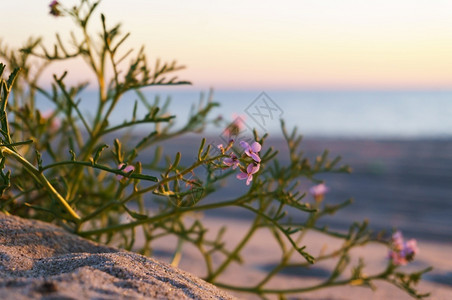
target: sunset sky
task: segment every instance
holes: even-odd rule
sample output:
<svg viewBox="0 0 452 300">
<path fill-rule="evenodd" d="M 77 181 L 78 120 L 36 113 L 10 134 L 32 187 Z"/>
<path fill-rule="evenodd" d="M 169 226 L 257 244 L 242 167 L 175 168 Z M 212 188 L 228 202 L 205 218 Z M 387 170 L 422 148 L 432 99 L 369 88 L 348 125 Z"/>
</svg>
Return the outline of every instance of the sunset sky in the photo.
<svg viewBox="0 0 452 300">
<path fill-rule="evenodd" d="M 141 44 L 145 44 L 148 57 L 166 60 L 176 59 L 188 67 L 179 76 L 193 82 L 196 89 L 212 87 L 219 89 L 280 89 L 452 89 L 452 0 L 395 0 L 365 1 L 361 0 L 243 1 L 163 1 L 135 0 L 129 1 L 109 0 L 103 2 L 99 10 L 105 13 L 109 24 L 120 22 L 124 25 L 123 30 L 132 33 L 127 45 L 138 49 Z M 20 47 L 29 35 L 44 36 L 45 44 L 52 45 L 56 31 L 65 36 L 73 24 L 66 18 L 54 18 L 48 15 L 48 1 L 36 0 L 17 0 L 2 2 L 1 37 L 4 43 Z M 86 70 L 75 62 L 68 67 L 74 79 L 86 78 Z M 61 0 L 64 5 L 69 6 L 76 2 Z M 93 27 L 100 25 L 99 18 L 95 17 Z M 56 73 L 62 70 L 55 68 Z"/>
</svg>

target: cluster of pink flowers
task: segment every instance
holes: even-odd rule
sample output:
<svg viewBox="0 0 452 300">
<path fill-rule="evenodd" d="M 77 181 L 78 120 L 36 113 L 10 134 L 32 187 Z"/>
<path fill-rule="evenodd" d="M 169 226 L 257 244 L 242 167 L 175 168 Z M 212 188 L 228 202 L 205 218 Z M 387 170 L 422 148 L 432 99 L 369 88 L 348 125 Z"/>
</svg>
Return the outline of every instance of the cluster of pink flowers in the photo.
<svg viewBox="0 0 452 300">
<path fill-rule="evenodd" d="M 230 153 L 229 157 L 224 159 L 223 162 L 226 166 L 231 167 L 233 169 L 240 168 L 241 173 L 237 174 L 236 178 L 240 180 L 246 180 L 246 185 L 249 185 L 253 179 L 253 175 L 259 171 L 260 167 L 261 158 L 259 157 L 259 153 L 261 149 L 261 144 L 254 142 L 250 145 L 246 141 L 241 141 L 240 144 L 244 151 L 245 155 L 251 158 L 252 160 L 245 169 L 240 163 L 240 159 L 233 153 Z M 222 144 L 217 147 L 224 153 L 232 147 L 233 141 L 231 140 L 226 150 Z"/>
<path fill-rule="evenodd" d="M 244 154 L 241 159 L 234 153 L 230 153 L 228 158 L 223 159 L 223 164 L 235 170 L 238 166 L 241 172 L 235 177 L 240 180 L 246 180 L 246 185 L 250 185 L 250 184 L 253 179 L 253 175 L 259 171 L 261 159 L 259 153 L 262 147 L 258 142 L 253 142 L 251 145 L 244 141 L 240 141 L 240 145 L 244 150 Z M 240 133 L 244 126 L 244 120 L 245 116 L 234 114 L 233 115 L 234 122 L 230 123 L 224 132 L 230 139 L 229 143 L 225 149 L 221 143 L 218 147 L 224 155 L 228 150 L 232 148 L 234 141 Z M 241 165 L 241 161 L 242 162 L 248 165 L 246 166 Z"/>
<path fill-rule="evenodd" d="M 252 145 L 250 145 L 246 142 L 241 140 L 240 144 L 245 150 L 245 154 L 253 159 L 253 160 L 247 167 L 245 171 L 242 167 L 241 169 L 241 173 L 237 175 L 237 179 L 242 180 L 246 179 L 246 185 L 249 185 L 250 183 L 253 179 L 253 174 L 257 173 L 259 171 L 261 159 L 258 154 L 259 153 L 261 149 L 261 145 L 257 142 L 252 143 Z"/>
<path fill-rule="evenodd" d="M 405 265 L 409 262 L 413 260 L 415 255 L 419 252 L 417 245 L 417 241 L 415 239 L 411 239 L 405 242 L 401 232 L 397 230 L 392 236 L 391 244 L 392 248 L 389 252 L 388 256 L 394 265 Z"/>
</svg>

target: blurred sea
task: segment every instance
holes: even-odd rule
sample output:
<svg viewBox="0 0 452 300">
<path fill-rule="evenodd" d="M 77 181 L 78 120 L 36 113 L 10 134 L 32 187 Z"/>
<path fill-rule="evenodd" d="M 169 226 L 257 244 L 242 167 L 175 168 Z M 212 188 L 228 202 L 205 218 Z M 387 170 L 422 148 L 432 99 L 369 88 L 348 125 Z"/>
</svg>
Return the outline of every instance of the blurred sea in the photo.
<svg viewBox="0 0 452 300">
<path fill-rule="evenodd" d="M 213 110 L 212 116 L 222 115 L 226 120 L 232 120 L 233 112 L 243 117 L 246 125 L 250 128 L 256 127 L 263 131 L 279 135 L 280 131 L 279 117 L 283 117 L 289 128 L 297 125 L 305 136 L 312 137 L 357 138 L 394 138 L 401 139 L 434 138 L 452 138 L 452 91 L 267 91 L 265 97 L 270 108 L 278 108 L 271 111 L 260 107 L 260 114 L 270 116 L 262 119 L 255 107 L 265 106 L 262 100 L 262 91 L 214 91 L 213 96 L 214 101 L 221 103 L 220 107 Z M 177 116 L 175 124 L 181 126 L 186 121 L 190 106 L 197 103 L 201 97 L 199 91 L 181 91 L 177 87 L 170 90 L 158 88 L 156 93 L 153 89 L 148 89 L 145 93 L 151 103 L 157 95 L 161 103 L 170 96 L 171 100 L 169 111 Z M 131 117 L 134 103 L 138 98 L 134 92 L 129 92 L 119 103 L 112 115 L 112 122 L 117 124 Z M 97 104 L 96 99 L 97 94 L 93 91 L 85 91 L 81 98 L 81 109 L 92 117 Z M 52 104 L 47 100 L 41 97 L 38 102 L 40 107 L 44 110 L 52 109 Z M 146 109 L 138 100 L 138 117 L 146 115 Z M 219 130 L 211 127 L 206 130 L 213 135 Z M 204 98 L 208 97 L 205 92 Z"/>
</svg>

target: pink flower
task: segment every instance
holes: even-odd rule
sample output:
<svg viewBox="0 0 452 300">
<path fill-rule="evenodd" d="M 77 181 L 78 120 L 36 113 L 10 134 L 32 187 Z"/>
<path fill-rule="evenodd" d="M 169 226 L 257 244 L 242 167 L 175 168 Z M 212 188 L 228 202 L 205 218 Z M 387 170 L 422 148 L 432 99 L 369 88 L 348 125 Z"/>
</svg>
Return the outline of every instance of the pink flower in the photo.
<svg viewBox="0 0 452 300">
<path fill-rule="evenodd" d="M 246 173 L 241 170 L 241 173 L 237 174 L 237 179 L 242 180 L 246 179 L 246 185 L 249 185 L 253 178 L 253 174 L 257 173 L 259 171 L 260 165 L 261 164 L 256 164 L 252 163 L 250 164 L 249 164 L 246 170 Z"/>
<path fill-rule="evenodd" d="M 226 148 L 221 144 L 217 145 L 217 147 L 221 152 L 222 154 L 226 154 L 224 153 L 231 149 L 234 143 L 234 139 L 229 139 L 229 141 L 226 147 Z"/>
<path fill-rule="evenodd" d="M 239 164 L 239 161 L 237 156 L 233 153 L 231 153 L 229 158 L 225 158 L 223 161 L 224 164 L 230 167 L 232 166 L 232 169 L 236 169 Z"/>
<path fill-rule="evenodd" d="M 324 195 L 329 191 L 329 188 L 323 183 L 321 183 L 310 188 L 309 191 L 314 197 L 315 201 L 319 201 L 323 200 Z"/>
<path fill-rule="evenodd" d="M 251 147 L 247 142 L 243 141 L 241 141 L 240 144 L 245 150 L 246 155 L 250 156 L 249 157 L 253 158 L 254 161 L 259 162 L 261 161 L 261 159 L 258 154 L 258 153 L 261 149 L 261 145 L 257 142 L 252 143 Z"/>
<path fill-rule="evenodd" d="M 400 231 L 397 231 L 393 234 L 391 242 L 391 249 L 388 254 L 388 258 L 391 260 L 394 265 L 405 265 L 409 262 L 413 260 L 415 255 L 420 251 L 417 246 L 417 242 L 415 239 L 411 239 L 404 243 L 403 237 Z"/>
<path fill-rule="evenodd" d="M 131 165 L 129 165 L 125 167 L 124 168 L 125 164 L 123 163 L 122 163 L 118 165 L 118 170 L 119 168 L 122 172 L 127 173 L 131 172 L 135 170 L 135 167 Z M 120 175 L 118 175 L 115 177 L 119 180 L 125 179 L 124 178 L 124 176 Z"/>
<path fill-rule="evenodd" d="M 411 261 L 413 260 L 415 255 L 419 252 L 419 250 L 417 246 L 417 241 L 414 239 L 409 239 L 404 245 L 404 247 L 401 252 L 404 257 L 405 257 L 407 261 Z"/>
<path fill-rule="evenodd" d="M 233 122 L 230 124 L 228 126 L 225 130 L 224 132 L 227 136 L 232 137 L 230 136 L 235 136 L 239 135 L 240 131 L 244 128 L 244 120 L 245 116 L 241 115 L 238 115 L 234 113 L 232 116 L 233 118 Z"/>
<path fill-rule="evenodd" d="M 399 265 L 406 265 L 407 263 L 406 259 L 401 254 L 400 256 L 400 252 L 398 252 L 390 250 L 388 256 L 388 257 L 392 262 L 393 264 L 398 266 Z"/>
<path fill-rule="evenodd" d="M 56 17 L 58 17 L 62 15 L 62 14 L 59 8 L 58 9 L 59 3 L 59 2 L 55 0 L 54 0 L 49 4 L 50 10 L 50 14 Z"/>
<path fill-rule="evenodd" d="M 402 251 L 404 244 L 404 242 L 402 234 L 400 231 L 396 231 L 392 236 L 392 244 L 393 248 L 397 251 Z"/>
<path fill-rule="evenodd" d="M 225 148 L 224 150 L 223 144 L 219 144 L 218 146 L 217 144 L 217 147 L 221 152 L 223 155 L 225 152 Z"/>
</svg>

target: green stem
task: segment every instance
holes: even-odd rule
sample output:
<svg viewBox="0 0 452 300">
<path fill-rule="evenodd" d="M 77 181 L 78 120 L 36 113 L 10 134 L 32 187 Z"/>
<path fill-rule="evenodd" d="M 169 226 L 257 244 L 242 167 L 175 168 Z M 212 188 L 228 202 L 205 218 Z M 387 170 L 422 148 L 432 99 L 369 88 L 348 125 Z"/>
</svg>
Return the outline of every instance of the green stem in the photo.
<svg viewBox="0 0 452 300">
<path fill-rule="evenodd" d="M 287 262 L 289 261 L 293 254 L 296 248 L 292 247 L 287 251 L 285 251 L 279 264 L 272 269 L 266 276 L 266 277 L 261 280 L 258 284 L 259 288 L 263 286 L 276 274 L 285 267 L 287 266 Z M 304 229 L 299 235 L 295 241 L 295 245 L 299 245 L 306 234 L 308 229 Z M 312 215 L 308 218 L 310 219 L 315 218 L 314 214 L 310 214 Z M 310 221 L 308 220 L 307 224 Z"/>
<path fill-rule="evenodd" d="M 209 276 L 205 281 L 214 282 L 215 278 L 223 272 L 229 265 L 232 261 L 238 257 L 239 253 L 248 242 L 252 236 L 258 228 L 258 224 L 260 221 L 260 217 L 261 216 L 257 215 L 252 225 L 247 233 L 236 247 L 228 256 L 226 260 L 218 267 L 216 271 Z"/>
<path fill-rule="evenodd" d="M 102 170 L 119 175 L 130 178 L 145 180 L 146 180 L 155 182 L 159 180 L 156 177 L 143 174 L 137 174 L 131 173 L 133 174 L 127 175 L 129 174 L 118 169 L 112 169 L 108 167 L 94 163 L 90 162 L 74 161 L 62 161 L 64 162 L 59 162 L 51 164 L 48 165 L 42 168 L 42 171 L 59 166 L 64 165 L 76 165 L 85 166 L 93 168 Z"/>
<path fill-rule="evenodd" d="M 135 191 L 127 197 L 119 202 L 115 200 L 109 202 L 105 204 L 89 215 L 83 218 L 82 222 L 89 220 L 97 216 L 98 214 L 106 212 L 108 208 L 112 207 L 117 204 L 124 204 L 130 201 L 134 198 L 149 191 L 153 191 L 160 186 L 162 186 L 171 181 L 176 180 L 185 175 L 189 173 L 197 167 L 201 166 L 202 164 L 210 162 L 218 159 L 224 157 L 224 155 L 220 155 L 206 160 L 198 161 L 190 167 L 183 171 L 173 176 L 165 178 L 159 182 L 147 188 Z"/>
<path fill-rule="evenodd" d="M 234 286 L 222 283 L 217 282 L 214 284 L 218 287 L 236 291 L 252 293 L 265 294 L 290 294 L 307 292 L 327 287 L 330 287 L 350 284 L 353 280 L 349 279 L 345 280 L 333 282 L 324 282 L 320 284 L 302 288 L 288 289 L 261 289 L 257 287 L 246 287 Z"/>
<path fill-rule="evenodd" d="M 139 124 L 152 123 L 164 122 L 168 122 L 172 119 L 174 119 L 174 116 L 169 116 L 171 117 L 158 118 L 144 119 L 136 121 L 126 122 L 122 124 L 115 126 L 109 128 L 102 131 L 102 135 L 105 135 L 111 132 L 121 129 Z"/>
<path fill-rule="evenodd" d="M 104 233 L 117 231 L 135 227 L 143 224 L 150 223 L 155 223 L 162 220 L 169 218 L 175 215 L 193 211 L 201 211 L 220 208 L 225 207 L 236 205 L 243 201 L 247 200 L 247 196 L 243 196 L 233 200 L 217 203 L 208 204 L 199 206 L 191 207 L 179 207 L 169 212 L 152 217 L 135 221 L 129 223 L 116 225 L 105 228 L 96 229 L 79 233 L 79 235 L 84 236 L 89 236 L 102 234 Z M 87 219 L 82 220 L 86 221 Z"/>
<path fill-rule="evenodd" d="M 81 220 L 80 216 L 74 211 L 68 203 L 58 192 L 47 179 L 40 170 L 35 167 L 23 157 L 19 154 L 3 145 L 1 145 L 1 150 L 0 150 L 3 155 L 7 155 L 13 157 L 17 161 L 24 166 L 27 171 L 47 189 L 50 194 L 54 196 L 57 200 L 71 216 L 77 223 Z"/>
<path fill-rule="evenodd" d="M 308 253 L 299 248 L 297 244 L 285 230 L 277 221 L 266 215 L 259 210 L 254 208 L 247 205 L 242 204 L 240 206 L 253 212 L 258 215 L 259 215 L 265 219 L 270 222 L 284 234 L 294 249 L 299 249 L 297 250 L 310 264 L 314 263 L 314 258 Z"/>
<path fill-rule="evenodd" d="M 312 291 L 323 288 L 330 287 L 345 285 L 360 285 L 355 283 L 357 281 L 362 280 L 366 282 L 369 282 L 373 280 L 381 280 L 389 282 L 397 286 L 397 284 L 388 280 L 387 276 L 388 274 L 387 270 L 375 275 L 359 279 L 351 278 L 346 279 L 337 281 L 330 281 L 326 280 L 316 285 L 306 287 L 289 289 L 261 289 L 260 286 L 255 286 L 249 287 L 228 285 L 220 282 L 216 282 L 215 285 L 221 288 L 237 291 L 244 292 L 262 294 L 291 294 L 307 292 Z"/>
<path fill-rule="evenodd" d="M 99 104 L 92 129 L 90 138 L 81 152 L 80 160 L 86 160 L 99 137 L 103 126 L 103 121 L 101 121 L 102 112 L 107 99 L 104 74 L 104 69 L 105 59 L 101 58 L 99 67 L 96 65 L 92 48 L 92 42 L 87 30 L 87 22 L 80 22 L 85 40 L 87 51 L 86 57 L 88 58 L 89 64 L 97 78 L 99 89 Z M 75 174 L 70 175 L 74 179 L 68 188 L 67 195 L 67 199 L 73 199 L 80 183 L 83 173 L 83 169 L 79 167 L 74 170 Z"/>
<path fill-rule="evenodd" d="M 152 186 L 138 190 L 134 191 L 133 193 L 123 200 L 122 199 L 121 203 L 125 203 L 131 200 L 136 197 L 136 196 L 147 192 L 152 191 L 161 186 L 169 182 L 179 179 L 185 175 L 192 172 L 194 169 L 204 164 L 207 164 L 214 161 L 224 157 L 226 156 L 222 154 L 208 159 L 198 161 L 188 168 L 181 172 L 179 172 L 175 175 L 170 177 L 167 177 L 163 179 L 158 183 Z"/>
<path fill-rule="evenodd" d="M 179 264 L 182 257 L 182 250 L 183 242 L 184 242 L 183 238 L 179 237 L 178 240 L 175 252 L 174 253 L 171 263 L 172 266 L 174 267 L 178 267 Z"/>
</svg>

